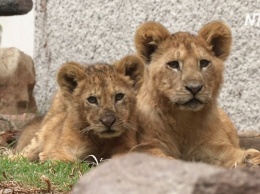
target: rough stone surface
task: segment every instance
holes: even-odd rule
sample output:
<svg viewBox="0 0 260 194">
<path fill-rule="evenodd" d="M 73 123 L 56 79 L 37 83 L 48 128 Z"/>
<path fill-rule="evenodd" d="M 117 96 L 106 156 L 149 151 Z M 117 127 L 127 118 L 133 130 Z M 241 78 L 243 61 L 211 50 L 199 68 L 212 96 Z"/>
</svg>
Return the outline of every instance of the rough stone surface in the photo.
<svg viewBox="0 0 260 194">
<path fill-rule="evenodd" d="M 252 26 L 245 26 L 246 15 L 256 13 L 260 11 L 260 5 L 259 1 L 251 0 L 246 1 L 206 0 L 197 1 L 195 0 L 184 0 L 180 1 L 172 0 L 166 0 L 162 1 L 156 0 L 133 0 L 129 1 L 115 0 L 99 0 L 93 1 L 79 0 L 75 1 L 67 0 L 58 0 L 52 1 L 42 0 L 40 1 L 35 1 L 36 17 L 35 52 L 36 73 L 38 78 L 36 95 L 40 110 L 46 110 L 54 90 L 55 90 L 55 78 L 56 72 L 60 65 L 66 61 L 91 62 L 103 61 L 110 62 L 127 54 L 134 53 L 133 37 L 137 26 L 145 21 L 151 20 L 160 22 L 166 26 L 171 32 L 184 31 L 189 31 L 195 33 L 206 23 L 213 20 L 221 19 L 228 23 L 232 29 L 233 35 L 233 45 L 231 55 L 226 63 L 225 81 L 223 89 L 221 93 L 220 102 L 221 106 L 226 110 L 239 129 L 244 130 L 252 129 L 260 131 L 260 89 L 259 85 L 260 81 L 260 29 L 256 23 Z"/>
<path fill-rule="evenodd" d="M 12 115 L 0 114 L 0 132 L 8 130 L 16 130 L 21 128 L 24 124 L 33 119 L 36 117 L 36 114 L 28 113 L 30 114 L 23 113 L 25 114 L 16 115 Z"/>
<path fill-rule="evenodd" d="M 33 91 L 35 84 L 35 73 L 34 64 L 32 58 L 24 53 L 15 48 L 0 48 L 0 114 L 18 114 L 30 112 L 36 112 L 37 108 L 34 96 Z"/>
<path fill-rule="evenodd" d="M 199 178 L 195 186 L 193 194 L 260 194 L 260 173 L 259 169 L 255 169 L 257 170 L 235 170 L 222 172 L 214 174 L 213 175 Z"/>
<path fill-rule="evenodd" d="M 0 16 L 7 16 L 18 15 L 22 15 L 27 13 L 32 9 L 33 5 L 33 4 L 32 0 L 0 0 Z"/>
<path fill-rule="evenodd" d="M 229 170 L 201 163 L 190 163 L 181 161 L 158 158 L 143 154 L 132 153 L 118 158 L 113 159 L 100 165 L 84 175 L 73 188 L 72 194 L 92 193 L 99 194 L 107 193 L 108 194 L 142 194 L 146 193 L 153 194 L 260 194 L 260 169 L 256 169 L 252 170 L 248 169 L 238 169 Z"/>
<path fill-rule="evenodd" d="M 260 132 L 252 131 L 242 131 L 244 132 L 239 132 L 240 142 L 240 146 L 243 148 L 247 149 L 252 148 L 256 149 L 260 151 Z"/>
<path fill-rule="evenodd" d="M 117 158 L 104 163 L 84 175 L 74 187 L 72 193 L 75 194 L 89 193 L 102 194 L 104 193 L 109 194 L 150 194 L 192 194 L 194 185 L 199 177 L 225 171 L 224 169 L 215 167 L 200 163 L 189 163 L 159 158 L 154 158 L 154 157 L 142 154 L 130 154 L 123 157 Z"/>
</svg>

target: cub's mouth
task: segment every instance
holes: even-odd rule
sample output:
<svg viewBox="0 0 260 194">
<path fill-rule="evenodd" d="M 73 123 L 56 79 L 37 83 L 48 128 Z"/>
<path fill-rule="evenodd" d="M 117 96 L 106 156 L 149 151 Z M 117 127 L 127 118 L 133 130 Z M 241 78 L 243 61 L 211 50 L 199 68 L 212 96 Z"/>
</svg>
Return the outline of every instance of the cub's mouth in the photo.
<svg viewBox="0 0 260 194">
<path fill-rule="evenodd" d="M 107 129 L 101 132 L 101 134 L 113 134 L 117 132 L 117 131 L 114 130 L 110 128 Z"/>
<path fill-rule="evenodd" d="M 192 98 L 192 99 L 188 101 L 181 105 L 192 107 L 196 107 L 203 104 L 201 101 L 196 98 Z"/>
<path fill-rule="evenodd" d="M 204 105 L 204 103 L 200 100 L 194 97 L 194 98 L 191 99 L 185 102 L 180 103 L 176 104 L 178 105 L 180 109 L 186 110 L 190 110 L 195 111 L 200 110 Z"/>
<path fill-rule="evenodd" d="M 111 138 L 115 137 L 120 136 L 122 132 L 114 129 L 112 128 L 106 128 L 105 130 L 99 133 L 99 136 L 103 138 Z"/>
</svg>

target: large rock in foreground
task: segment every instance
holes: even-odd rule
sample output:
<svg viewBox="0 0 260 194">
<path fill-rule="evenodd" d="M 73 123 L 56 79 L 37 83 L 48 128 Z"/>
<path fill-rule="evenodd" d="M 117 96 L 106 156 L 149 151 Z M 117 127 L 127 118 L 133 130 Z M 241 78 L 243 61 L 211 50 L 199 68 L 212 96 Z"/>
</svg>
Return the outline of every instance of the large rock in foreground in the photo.
<svg viewBox="0 0 260 194">
<path fill-rule="evenodd" d="M 221 168 L 200 163 L 191 163 L 174 160 L 170 160 L 161 158 L 157 158 L 143 154 L 129 154 L 124 156 L 113 159 L 100 165 L 83 176 L 74 187 L 72 193 L 77 194 L 91 193 L 100 194 L 172 194 L 246 194 L 255 194 L 260 193 L 260 174 L 259 170 L 254 171 L 238 169 L 232 170 L 228 170 Z"/>
<path fill-rule="evenodd" d="M 37 110 L 36 102 L 33 94 L 33 90 L 36 82 L 34 64 L 32 58 L 24 53 L 15 48 L 0 48 L 0 114 L 18 114 L 32 112 L 30 113 L 35 113 Z"/>
<path fill-rule="evenodd" d="M 0 0 L 0 16 L 5 16 L 20 15 L 28 13 L 32 8 L 33 7 L 33 3 L 32 0 Z"/>
</svg>

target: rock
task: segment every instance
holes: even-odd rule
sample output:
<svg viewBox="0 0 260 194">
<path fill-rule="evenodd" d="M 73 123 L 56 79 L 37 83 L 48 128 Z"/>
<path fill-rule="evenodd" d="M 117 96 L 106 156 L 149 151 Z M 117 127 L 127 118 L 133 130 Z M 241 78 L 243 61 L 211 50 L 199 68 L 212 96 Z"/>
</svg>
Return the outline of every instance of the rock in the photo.
<svg viewBox="0 0 260 194">
<path fill-rule="evenodd" d="M 20 15 L 28 13 L 32 8 L 33 7 L 33 3 L 32 0 L 0 0 L 0 16 L 5 16 Z"/>
<path fill-rule="evenodd" d="M 20 135 L 22 131 L 22 127 L 28 122 L 35 118 L 36 116 L 36 114 L 24 114 L 26 113 L 19 115 L 6 115 L 0 114 L 0 147 L 8 147 L 9 145 L 13 145 Z"/>
<path fill-rule="evenodd" d="M 10 115 L 0 114 L 0 133 L 1 131 L 12 130 L 18 130 L 22 127 L 28 122 L 35 118 L 38 115 L 30 113 L 29 114 L 23 113 L 25 114 L 15 115 Z"/>
<path fill-rule="evenodd" d="M 201 177 L 196 184 L 195 187 L 193 194 L 260 194 L 260 183 L 259 185 L 260 177 L 260 171 L 259 169 L 253 170 L 246 169 L 240 170 L 236 169 L 236 170 L 227 171 L 214 174 L 210 176 L 205 177 Z"/>
<path fill-rule="evenodd" d="M 132 153 L 124 156 L 115 158 L 101 164 L 84 175 L 75 185 L 72 191 L 72 194 L 81 194 L 86 193 L 105 194 L 142 194 L 146 193 L 153 194 L 236 194 L 254 194 L 260 193 L 260 185 L 259 183 L 260 173 L 259 169 L 253 171 L 248 169 L 238 169 L 229 170 L 201 163 L 195 163 L 161 158 L 157 158 L 144 154 Z"/>
<path fill-rule="evenodd" d="M 33 90 L 36 82 L 35 77 L 35 73 L 34 64 L 32 58 L 24 53 L 15 48 L 0 48 L 0 114 L 18 114 L 32 112 L 30 113 L 35 113 L 37 110 L 36 102 L 33 94 Z"/>
<path fill-rule="evenodd" d="M 207 175 L 211 175 L 220 172 L 224 172 L 224 169 L 215 167 L 200 163 L 189 163 L 176 160 L 172 160 L 161 158 L 157 158 L 143 154 L 132 153 L 124 156 L 112 159 L 100 165 L 84 175 L 78 182 L 73 189 L 72 193 L 75 194 L 89 193 L 102 194 L 104 193 L 109 194 L 147 194 L 145 193 L 153 194 L 157 194 L 161 193 L 165 194 L 169 193 L 180 194 L 191 194 L 195 184 L 199 177 Z"/>
<path fill-rule="evenodd" d="M 247 149 L 252 148 L 256 149 L 260 151 L 260 132 L 254 131 L 241 131 L 240 133 L 239 131 L 240 145 L 241 147 Z"/>
</svg>

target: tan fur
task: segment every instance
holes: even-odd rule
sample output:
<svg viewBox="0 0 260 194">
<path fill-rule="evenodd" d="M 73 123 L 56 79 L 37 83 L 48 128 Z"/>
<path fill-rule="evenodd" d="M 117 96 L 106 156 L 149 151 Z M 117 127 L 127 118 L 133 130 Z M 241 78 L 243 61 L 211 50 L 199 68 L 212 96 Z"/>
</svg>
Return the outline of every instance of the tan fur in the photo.
<svg viewBox="0 0 260 194">
<path fill-rule="evenodd" d="M 25 147 L 30 144 L 31 140 L 35 137 L 36 133 L 40 130 L 42 121 L 44 117 L 45 116 L 37 116 L 37 117 L 25 124 L 26 125 L 22 127 L 22 132 L 18 139 L 17 143 L 14 150 L 17 152 L 19 152 L 23 150 L 24 148 Z"/>
<path fill-rule="evenodd" d="M 136 133 L 137 133 L 135 108 L 136 102 L 136 93 L 139 89 L 143 81 L 144 65 L 141 59 L 135 56 L 127 56 L 113 65 L 105 64 L 98 64 L 85 66 L 72 62 L 64 64 L 58 72 L 57 81 L 60 88 L 53 100 L 51 107 L 42 123 L 42 128 L 29 146 L 22 150 L 22 155 L 31 160 L 35 160 L 35 156 L 39 157 L 40 161 L 52 160 L 73 161 L 79 159 L 83 160 L 89 155 L 94 155 L 98 160 L 110 158 L 114 155 L 128 152 L 132 147 L 136 145 Z M 97 101 L 93 101 L 93 96 Z"/>
<path fill-rule="evenodd" d="M 224 62 L 230 53 L 231 41 L 231 33 L 229 28 L 222 22 L 216 21 L 205 25 L 199 32 L 197 36 L 186 32 L 181 32 L 170 34 L 166 28 L 155 22 L 148 22 L 141 25 L 137 30 L 135 37 L 135 41 L 137 52 L 149 65 L 149 75 L 140 90 L 137 105 L 139 113 L 138 119 L 140 126 L 139 142 L 141 147 L 147 147 L 146 151 L 156 155 L 172 157 L 189 161 L 201 161 L 226 167 L 231 167 L 237 164 L 241 165 L 245 164 L 260 165 L 260 155 L 258 151 L 252 149 L 248 150 L 242 150 L 239 146 L 239 141 L 235 127 L 223 110 L 218 107 L 217 99 L 223 80 Z M 205 59 L 209 62 L 205 66 Z M 134 149 L 138 150 L 139 145 Z"/>
</svg>

